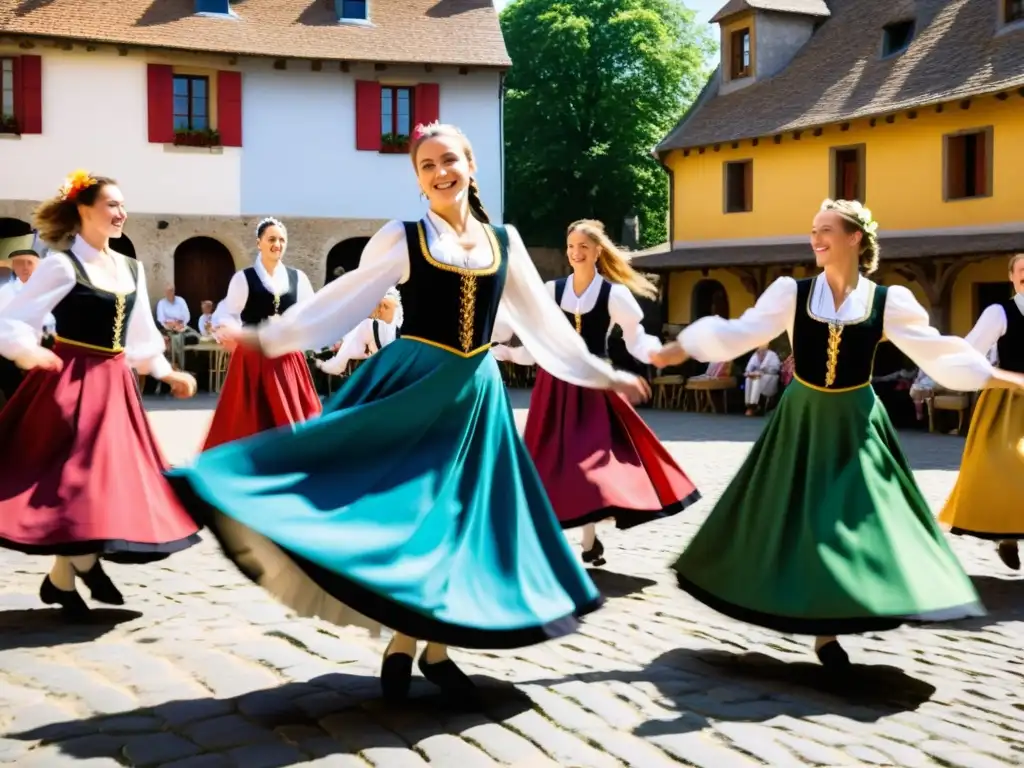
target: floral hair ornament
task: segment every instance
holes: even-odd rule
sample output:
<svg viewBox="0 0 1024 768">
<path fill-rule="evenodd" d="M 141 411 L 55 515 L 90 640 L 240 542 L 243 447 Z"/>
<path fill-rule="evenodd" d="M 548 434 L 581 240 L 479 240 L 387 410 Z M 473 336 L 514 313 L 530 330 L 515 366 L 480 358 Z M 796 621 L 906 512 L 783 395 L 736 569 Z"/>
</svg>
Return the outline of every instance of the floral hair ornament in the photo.
<svg viewBox="0 0 1024 768">
<path fill-rule="evenodd" d="M 256 235 L 258 239 L 261 235 L 261 233 L 266 227 L 273 226 L 277 227 L 287 234 L 287 229 L 281 221 L 273 217 L 266 217 L 259 221 L 256 227 Z"/>
<path fill-rule="evenodd" d="M 422 124 L 417 124 L 414 128 L 412 134 L 412 138 L 414 141 L 418 141 L 424 138 L 427 134 L 432 125 L 436 125 L 436 123 L 428 125 Z"/>
<path fill-rule="evenodd" d="M 864 206 L 858 201 L 851 201 L 826 199 L 821 206 L 821 210 L 832 210 L 858 226 L 868 235 L 875 236 L 879 227 L 878 223 L 873 217 L 871 210 Z"/>
<path fill-rule="evenodd" d="M 68 176 L 59 191 L 59 196 L 62 201 L 74 201 L 81 191 L 97 184 L 97 180 L 91 176 L 88 172 L 83 169 L 78 169 Z"/>
</svg>

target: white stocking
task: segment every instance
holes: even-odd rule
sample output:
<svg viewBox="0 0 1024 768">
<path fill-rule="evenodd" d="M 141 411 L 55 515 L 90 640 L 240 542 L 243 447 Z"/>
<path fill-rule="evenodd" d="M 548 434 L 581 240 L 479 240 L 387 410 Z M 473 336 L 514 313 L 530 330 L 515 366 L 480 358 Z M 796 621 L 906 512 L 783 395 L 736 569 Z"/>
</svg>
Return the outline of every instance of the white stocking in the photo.
<svg viewBox="0 0 1024 768">
<path fill-rule="evenodd" d="M 588 551 L 593 548 L 596 540 L 596 524 L 590 523 L 583 526 L 582 539 L 582 547 L 583 551 Z"/>
</svg>

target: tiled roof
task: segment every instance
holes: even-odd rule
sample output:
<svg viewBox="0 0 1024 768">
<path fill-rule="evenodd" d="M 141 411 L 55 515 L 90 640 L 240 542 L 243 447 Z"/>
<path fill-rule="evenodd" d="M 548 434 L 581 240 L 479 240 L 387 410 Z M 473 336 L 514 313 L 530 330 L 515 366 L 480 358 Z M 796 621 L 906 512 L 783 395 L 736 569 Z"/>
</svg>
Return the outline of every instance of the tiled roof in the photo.
<svg viewBox="0 0 1024 768">
<path fill-rule="evenodd" d="M 827 17 L 831 14 L 825 0 L 731 0 L 720 9 L 711 20 L 712 24 L 729 16 L 748 10 L 759 10 Z"/>
<path fill-rule="evenodd" d="M 727 266 L 733 267 L 797 264 L 812 264 L 814 259 L 809 243 L 791 243 L 755 246 L 745 245 L 715 246 L 684 248 L 646 255 L 636 255 L 631 264 L 640 271 L 658 272 L 685 269 L 701 269 Z M 903 235 L 886 237 L 883 232 L 880 239 L 882 265 L 887 261 L 908 260 L 968 254 L 1009 254 L 1024 251 L 1024 231 L 953 235 Z"/>
<path fill-rule="evenodd" d="M 0 32 L 96 42 L 270 57 L 494 67 L 511 66 L 492 0 L 378 0 L 370 3 L 371 25 L 337 23 L 333 0 L 244 0 L 230 5 L 238 19 L 195 15 L 194 0 L 0 0 Z"/>
<path fill-rule="evenodd" d="M 1024 28 L 997 30 L 997 0 L 829 0 L 832 13 L 784 70 L 775 76 L 724 95 L 713 95 L 696 104 L 656 150 L 662 151 L 765 136 L 867 117 L 1024 86 Z M 880 58 L 884 25 L 916 17 L 916 31 L 909 47 L 901 54 Z"/>
</svg>

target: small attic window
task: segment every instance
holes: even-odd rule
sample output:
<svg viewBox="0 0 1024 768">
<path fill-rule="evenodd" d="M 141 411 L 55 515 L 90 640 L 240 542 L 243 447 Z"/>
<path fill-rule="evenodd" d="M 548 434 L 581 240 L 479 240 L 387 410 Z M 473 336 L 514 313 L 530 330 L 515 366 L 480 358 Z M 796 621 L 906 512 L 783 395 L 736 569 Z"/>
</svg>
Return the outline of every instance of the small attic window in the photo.
<svg viewBox="0 0 1024 768">
<path fill-rule="evenodd" d="M 911 43 L 915 29 L 915 24 L 913 20 L 905 20 L 890 24 L 884 27 L 883 42 L 883 56 L 890 56 L 904 51 Z"/>
<path fill-rule="evenodd" d="M 368 20 L 368 0 L 342 0 L 341 4 L 341 18 L 345 20 L 365 21 Z"/>
</svg>

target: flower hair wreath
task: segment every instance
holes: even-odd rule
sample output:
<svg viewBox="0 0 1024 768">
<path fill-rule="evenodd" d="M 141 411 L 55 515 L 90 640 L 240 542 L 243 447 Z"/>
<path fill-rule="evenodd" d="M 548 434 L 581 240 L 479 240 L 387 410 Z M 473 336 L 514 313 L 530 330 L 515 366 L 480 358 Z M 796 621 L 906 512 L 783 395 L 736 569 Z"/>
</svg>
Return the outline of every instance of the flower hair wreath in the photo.
<svg viewBox="0 0 1024 768">
<path fill-rule="evenodd" d="M 828 199 L 821 205 L 821 210 L 833 210 L 856 224 L 867 234 L 876 237 L 879 226 L 870 209 L 864 206 L 858 201 L 837 201 Z"/>
<path fill-rule="evenodd" d="M 273 217 L 265 217 L 264 219 L 260 220 L 256 226 L 256 235 L 258 239 L 262 229 L 266 226 L 275 226 L 279 228 L 284 232 L 287 233 L 287 229 L 281 221 Z"/>
<path fill-rule="evenodd" d="M 79 194 L 84 190 L 97 184 L 97 180 L 91 176 L 88 172 L 83 169 L 78 169 L 68 176 L 59 190 L 59 197 L 61 201 L 75 201 Z"/>
</svg>

